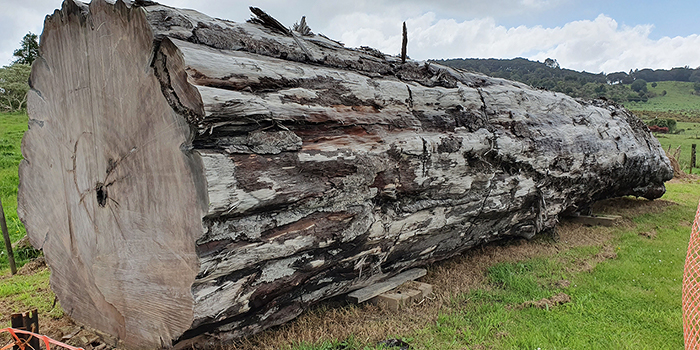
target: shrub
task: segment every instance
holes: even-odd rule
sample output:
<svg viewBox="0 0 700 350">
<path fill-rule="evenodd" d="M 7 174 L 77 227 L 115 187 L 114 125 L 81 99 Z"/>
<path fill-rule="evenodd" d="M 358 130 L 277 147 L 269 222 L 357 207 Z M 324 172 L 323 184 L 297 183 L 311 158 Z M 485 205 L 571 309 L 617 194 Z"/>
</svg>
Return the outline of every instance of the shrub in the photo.
<svg viewBox="0 0 700 350">
<path fill-rule="evenodd" d="M 665 128 L 665 132 L 675 133 L 676 129 L 677 123 L 675 119 L 669 119 L 656 118 L 645 123 L 650 127 L 650 130 L 657 132 L 663 132 L 660 130 L 655 130 L 651 127 L 661 128 Z"/>
<path fill-rule="evenodd" d="M 26 98 L 29 88 L 28 81 L 31 67 L 29 65 L 16 63 L 11 65 L 0 68 L 0 109 L 11 112 L 21 110 L 26 108 Z"/>
<path fill-rule="evenodd" d="M 647 84 L 647 82 L 643 79 L 637 79 L 632 83 L 630 87 L 633 91 L 638 92 L 644 92 L 648 91 Z"/>
</svg>

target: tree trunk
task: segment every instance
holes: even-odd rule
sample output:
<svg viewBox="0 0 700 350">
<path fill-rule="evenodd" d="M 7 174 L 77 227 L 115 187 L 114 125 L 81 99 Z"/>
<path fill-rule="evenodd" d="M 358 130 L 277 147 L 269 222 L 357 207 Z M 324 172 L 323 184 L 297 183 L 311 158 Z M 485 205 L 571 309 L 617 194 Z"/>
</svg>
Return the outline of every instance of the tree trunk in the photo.
<svg viewBox="0 0 700 350">
<path fill-rule="evenodd" d="M 411 268 L 454 256 L 476 245 L 510 236 L 530 237 L 556 226 L 559 216 L 576 211 L 599 199 L 627 195 L 659 198 L 673 172 L 659 144 L 640 120 L 618 105 L 603 101 L 586 102 L 517 83 L 456 70 L 426 62 L 405 62 L 370 49 L 349 49 L 321 35 L 303 36 L 260 18 L 249 23 L 235 23 L 143 1 L 132 5 L 95 0 L 89 5 L 66 0 L 62 8 L 46 19 L 39 56 L 33 67 L 29 97 L 29 129 L 23 141 L 24 160 L 20 166 L 19 212 L 34 246 L 43 249 L 52 272 L 51 285 L 67 313 L 76 320 L 119 337 L 130 347 L 171 346 L 203 334 L 217 333 L 219 339 L 244 336 L 295 318 L 310 304 L 372 284 Z"/>
</svg>

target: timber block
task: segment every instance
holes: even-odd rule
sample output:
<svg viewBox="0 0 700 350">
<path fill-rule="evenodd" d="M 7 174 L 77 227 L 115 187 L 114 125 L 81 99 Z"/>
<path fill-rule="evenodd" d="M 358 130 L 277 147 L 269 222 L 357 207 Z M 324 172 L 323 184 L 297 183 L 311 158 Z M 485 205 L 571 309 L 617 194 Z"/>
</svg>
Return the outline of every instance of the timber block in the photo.
<svg viewBox="0 0 700 350">
<path fill-rule="evenodd" d="M 371 303 L 387 309 L 393 311 L 398 311 L 399 309 L 416 301 L 422 299 L 422 292 L 419 290 L 411 289 L 407 289 L 403 291 L 391 292 L 387 292 L 379 295 L 369 300 Z"/>
<path fill-rule="evenodd" d="M 393 290 L 381 294 L 370 299 L 369 302 L 392 311 L 397 311 L 401 308 L 415 302 L 417 302 L 432 294 L 432 285 L 425 283 L 414 281 L 409 281 Z"/>
<path fill-rule="evenodd" d="M 617 215 L 600 215 L 598 216 L 580 216 L 572 217 L 570 221 L 592 226 L 605 226 L 609 227 L 614 226 L 622 221 L 622 217 Z"/>
<path fill-rule="evenodd" d="M 348 298 L 350 301 L 358 304 L 371 299 L 376 296 L 391 290 L 403 284 L 408 281 L 411 281 L 426 275 L 427 271 L 424 269 L 415 268 L 401 273 L 383 282 L 377 283 L 355 291 L 348 294 Z"/>
<path fill-rule="evenodd" d="M 416 281 L 410 281 L 405 284 L 401 287 L 405 286 L 408 288 L 418 290 L 421 292 L 421 298 L 423 298 L 427 297 L 431 295 L 433 291 L 433 288 L 431 284 L 424 283 Z"/>
</svg>

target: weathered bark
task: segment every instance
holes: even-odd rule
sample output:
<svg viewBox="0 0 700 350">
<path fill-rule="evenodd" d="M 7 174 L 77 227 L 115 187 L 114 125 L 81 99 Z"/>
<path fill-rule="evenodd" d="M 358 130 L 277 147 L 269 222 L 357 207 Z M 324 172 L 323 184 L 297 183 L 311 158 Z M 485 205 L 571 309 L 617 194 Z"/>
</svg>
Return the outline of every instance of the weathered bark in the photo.
<svg viewBox="0 0 700 350">
<path fill-rule="evenodd" d="M 217 333 L 220 339 L 243 336 L 292 319 L 311 303 L 361 288 L 410 268 L 453 256 L 479 244 L 510 236 L 530 237 L 555 226 L 559 216 L 604 198 L 627 195 L 659 198 L 673 173 L 661 148 L 644 124 L 622 107 L 603 101 L 586 102 L 519 84 L 428 63 L 405 62 L 370 49 L 351 50 L 320 35 L 303 36 L 262 19 L 249 23 L 235 23 L 148 2 L 132 5 L 94 0 L 89 6 L 66 0 L 62 9 L 47 18 L 41 40 L 41 56 L 33 68 L 29 100 L 30 128 L 23 142 L 24 160 L 20 166 L 19 212 L 33 244 L 43 249 L 52 271 L 51 284 L 67 313 L 77 320 L 120 337 L 131 347 L 169 346 L 204 333 Z"/>
</svg>

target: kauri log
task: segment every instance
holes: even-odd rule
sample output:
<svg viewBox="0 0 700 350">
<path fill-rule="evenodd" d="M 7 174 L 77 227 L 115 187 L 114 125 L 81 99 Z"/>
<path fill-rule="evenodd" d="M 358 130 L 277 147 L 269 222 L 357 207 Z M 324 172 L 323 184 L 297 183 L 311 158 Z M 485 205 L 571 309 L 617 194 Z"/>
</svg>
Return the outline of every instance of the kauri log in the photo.
<svg viewBox="0 0 700 350">
<path fill-rule="evenodd" d="M 262 13 L 248 23 L 236 23 L 146 1 L 130 3 L 93 0 L 89 5 L 70 0 L 46 19 L 37 61 L 32 65 L 28 129 L 23 141 L 23 160 L 20 166 L 19 211 L 33 246 L 43 249 L 52 272 L 51 285 L 67 314 L 77 320 L 118 337 L 131 348 L 169 347 L 204 334 L 216 334 L 219 340 L 244 336 L 295 318 L 310 304 L 379 282 L 408 269 L 451 257 L 479 244 L 510 236 L 527 237 L 555 227 L 560 216 L 577 211 L 600 199 L 628 195 L 658 198 L 665 192 L 663 182 L 673 177 L 669 161 L 645 125 L 621 106 L 605 101 L 583 101 L 521 84 L 423 62 L 407 61 L 368 48 L 350 49 L 321 35 L 295 33 Z"/>
</svg>

